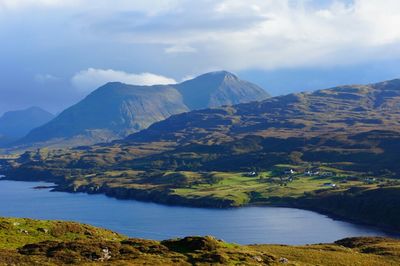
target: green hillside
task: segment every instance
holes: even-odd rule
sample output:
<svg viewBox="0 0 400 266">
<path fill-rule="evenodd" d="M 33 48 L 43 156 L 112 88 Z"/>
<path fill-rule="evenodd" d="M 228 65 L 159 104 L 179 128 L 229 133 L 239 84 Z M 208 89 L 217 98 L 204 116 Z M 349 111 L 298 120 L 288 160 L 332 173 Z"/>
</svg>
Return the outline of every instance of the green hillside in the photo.
<svg viewBox="0 0 400 266">
<path fill-rule="evenodd" d="M 387 238 L 348 238 L 329 244 L 319 244 L 303 246 L 268 245 L 257 245 L 243 246 L 227 243 L 210 236 L 202 237 L 189 237 L 160 241 L 128 238 L 110 231 L 76 223 L 55 221 L 42 221 L 26 219 L 0 218 L 0 265 L 149 265 L 295 265 L 398 265 L 400 261 L 400 241 Z"/>
</svg>

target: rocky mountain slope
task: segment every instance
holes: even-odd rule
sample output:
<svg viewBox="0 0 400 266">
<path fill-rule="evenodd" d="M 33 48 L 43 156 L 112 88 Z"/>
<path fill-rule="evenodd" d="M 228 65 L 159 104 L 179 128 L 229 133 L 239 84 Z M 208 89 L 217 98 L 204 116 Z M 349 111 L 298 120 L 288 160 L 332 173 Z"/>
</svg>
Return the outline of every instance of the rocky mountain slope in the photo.
<svg viewBox="0 0 400 266">
<path fill-rule="evenodd" d="M 2 138 L 3 144 L 11 142 L 26 135 L 29 131 L 48 122 L 55 117 L 54 115 L 38 107 L 32 107 L 22 110 L 14 111 L 10 111 L 3 114 L 0 118 L 0 142 Z"/>
<path fill-rule="evenodd" d="M 203 170 L 212 171 L 245 171 L 256 168 L 267 169 L 278 163 L 326 163 L 339 168 L 395 177 L 400 174 L 400 167 L 398 161 L 400 150 L 400 80 L 393 80 L 375 84 L 345 86 L 308 93 L 293 94 L 267 99 L 263 101 L 209 109 L 197 110 L 173 116 L 163 121 L 153 124 L 149 128 L 133 134 L 123 140 L 108 144 L 77 149 L 44 158 L 40 163 L 50 167 L 89 168 L 105 168 L 126 167 L 130 169 L 163 169 L 199 171 Z M 26 154 L 23 161 L 25 163 L 38 156 Z"/>
<path fill-rule="evenodd" d="M 85 140 L 81 144 L 91 143 L 93 141 L 104 142 L 117 137 L 121 137 L 132 132 L 148 126 L 153 122 L 161 120 L 177 113 L 188 111 L 187 107 L 183 104 L 181 95 L 173 88 L 168 86 L 153 86 L 149 87 L 141 86 L 136 86 L 119 83 L 108 83 L 92 93 L 80 102 L 64 111 L 54 119 L 48 123 L 31 131 L 20 143 L 35 143 L 56 140 L 76 140 L 78 144 L 80 139 Z"/>
<path fill-rule="evenodd" d="M 326 134 L 355 133 L 366 132 L 372 130 L 385 130 L 400 131 L 400 80 L 392 80 L 376 84 L 345 86 L 321 90 L 311 93 L 301 93 L 271 98 L 256 103 L 240 104 L 233 106 L 195 111 L 174 116 L 164 121 L 155 124 L 143 131 L 128 137 L 127 141 L 144 140 L 148 141 L 175 140 L 180 143 L 185 144 L 192 142 L 198 143 L 221 142 L 240 138 L 247 135 L 256 135 L 266 137 L 295 137 L 303 136 L 307 137 Z"/>
<path fill-rule="evenodd" d="M 42 161 L 55 167 L 89 168 L 94 167 L 127 167 L 133 169 L 153 168 L 187 170 L 247 170 L 255 167 L 266 169 L 277 163 L 302 163 L 309 162 L 330 163 L 338 167 L 366 172 L 371 171 L 377 174 L 386 173 L 390 175 L 400 174 L 400 167 L 397 161 L 400 151 L 400 79 L 374 84 L 345 86 L 308 93 L 293 94 L 267 99 L 263 101 L 209 109 L 197 110 L 173 116 L 163 121 L 153 124 L 149 128 L 133 134 L 123 140 L 108 144 L 69 151 Z M 22 158 L 31 158 L 30 154 Z"/>
<path fill-rule="evenodd" d="M 19 145 L 26 146 L 34 145 L 45 146 L 63 145 L 70 146 L 88 144 L 99 142 L 105 142 L 122 137 L 145 128 L 155 122 L 163 120 L 175 114 L 186 112 L 190 110 L 266 99 L 269 95 L 262 89 L 253 84 L 241 80 L 229 72 L 222 71 L 208 73 L 194 79 L 173 85 L 139 86 L 129 85 L 116 82 L 106 84 L 89 95 L 80 102 L 64 111 L 57 117 L 48 123 L 32 131 L 24 138 L 19 141 Z"/>
<path fill-rule="evenodd" d="M 127 163 L 131 165 L 149 165 L 151 161 L 160 166 L 169 167 L 170 162 L 174 160 L 174 167 L 185 169 L 184 164 L 193 167 L 221 170 L 257 167 L 267 168 L 276 163 L 315 161 L 341 164 L 345 167 L 351 167 L 368 170 L 384 171 L 389 170 L 400 174 L 400 168 L 396 162 L 399 154 L 400 126 L 400 79 L 374 84 L 345 86 L 308 93 L 293 94 L 269 99 L 255 103 L 195 111 L 174 116 L 164 121 L 154 124 L 147 129 L 127 137 L 124 141 L 119 142 L 120 147 L 138 147 L 145 143 L 148 147 L 152 143 L 168 143 L 168 150 L 162 153 L 141 159 L 137 157 Z"/>
</svg>

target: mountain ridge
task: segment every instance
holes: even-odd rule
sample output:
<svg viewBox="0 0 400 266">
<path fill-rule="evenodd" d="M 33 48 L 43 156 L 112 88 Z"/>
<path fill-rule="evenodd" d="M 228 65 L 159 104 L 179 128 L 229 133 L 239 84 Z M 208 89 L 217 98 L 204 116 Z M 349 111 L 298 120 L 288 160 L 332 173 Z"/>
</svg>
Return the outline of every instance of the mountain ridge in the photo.
<svg viewBox="0 0 400 266">
<path fill-rule="evenodd" d="M 399 155 L 397 142 L 400 138 L 400 84 L 398 79 L 374 84 L 343 86 L 303 93 L 292 94 L 270 98 L 263 101 L 204 110 L 198 110 L 176 115 L 154 124 L 147 129 L 131 135 L 115 144 L 123 148 L 131 147 L 133 153 L 145 150 L 153 145 L 163 143 L 164 150 L 141 157 L 131 157 L 120 164 L 148 168 L 156 167 L 185 170 L 189 167 L 199 170 L 248 170 L 254 167 L 266 169 L 277 163 L 313 162 L 318 163 L 325 162 L 349 169 L 375 171 L 377 175 L 387 171 L 395 175 L 400 173 L 396 159 Z"/>
<path fill-rule="evenodd" d="M 100 142 L 105 142 L 124 137 L 129 134 L 147 127 L 153 123 L 169 117 L 175 114 L 187 112 L 194 108 L 199 109 L 240 102 L 248 102 L 269 97 L 267 92 L 255 85 L 241 80 L 230 72 L 222 71 L 203 74 L 196 78 L 178 84 L 145 86 L 131 85 L 115 82 L 107 83 L 91 93 L 81 101 L 67 109 L 47 124 L 33 130 L 25 137 L 15 143 L 22 146 L 41 143 L 45 146 L 53 146 L 52 139 L 56 144 L 70 141 L 78 145 L 85 145 Z"/>
<path fill-rule="evenodd" d="M 324 126 L 326 130 L 338 130 L 329 126 L 329 123 L 336 124 L 343 128 L 359 123 L 366 127 L 370 124 L 376 126 L 375 122 L 385 128 L 398 127 L 398 123 L 394 121 L 381 122 L 377 117 L 389 120 L 384 113 L 391 112 L 398 116 L 400 109 L 400 78 L 387 81 L 364 85 L 348 85 L 319 90 L 312 92 L 303 92 L 274 97 L 258 102 L 240 104 L 233 106 L 216 108 L 208 110 L 196 110 L 186 114 L 177 115 L 153 125 L 142 132 L 128 136 L 126 140 L 132 140 L 142 135 L 162 134 L 163 129 L 172 129 L 178 131 L 190 130 L 196 124 L 198 130 L 208 123 L 199 123 L 209 116 L 211 121 L 217 122 L 213 119 L 221 118 L 220 123 L 228 126 L 222 129 L 226 132 L 230 131 L 234 133 L 249 132 L 268 130 L 271 137 L 272 131 L 276 131 L 276 137 L 283 133 L 276 129 L 284 129 L 289 130 L 302 127 L 303 131 L 307 126 L 302 119 L 307 119 L 315 123 L 328 122 Z M 310 131 L 321 131 L 321 129 L 309 127 Z M 246 119 L 239 119 L 242 115 Z M 197 123 L 192 123 L 195 118 Z"/>
<path fill-rule="evenodd" d="M 400 169 L 395 161 L 398 151 L 397 141 L 400 137 L 400 85 L 398 79 L 374 84 L 343 86 L 312 92 L 292 94 L 270 98 L 263 101 L 192 111 L 172 116 L 143 130 L 111 143 L 79 148 L 72 151 L 72 155 L 64 156 L 55 161 L 55 165 L 69 165 L 68 167 L 86 167 L 99 166 L 103 167 L 156 168 L 185 170 L 191 168 L 198 170 L 228 170 L 233 167 L 237 170 L 248 170 L 254 167 L 266 169 L 275 163 L 322 162 L 332 163 L 341 167 L 356 169 L 373 169 L 372 161 L 381 167 L 374 167 L 380 171 L 387 170 L 394 173 L 400 173 Z"/>
</svg>

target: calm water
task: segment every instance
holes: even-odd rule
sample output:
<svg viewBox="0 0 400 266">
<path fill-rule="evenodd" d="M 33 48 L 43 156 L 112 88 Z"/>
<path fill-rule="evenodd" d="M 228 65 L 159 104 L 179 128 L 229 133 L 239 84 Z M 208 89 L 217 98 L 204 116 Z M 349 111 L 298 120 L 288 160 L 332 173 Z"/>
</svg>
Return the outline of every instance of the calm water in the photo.
<svg viewBox="0 0 400 266">
<path fill-rule="evenodd" d="M 157 204 L 126 200 L 118 200 L 101 195 L 73 194 L 58 192 L 51 192 L 47 189 L 37 190 L 31 188 L 48 183 L 4 181 L 0 181 L 0 216 L 15 217 L 25 217 L 43 219 L 58 219 L 82 222 L 114 230 L 129 236 L 159 240 L 163 239 L 193 235 L 213 235 L 226 241 L 244 244 L 261 243 L 300 244 L 331 242 L 345 237 L 354 236 L 378 235 L 385 236 L 384 232 L 374 228 L 334 220 L 326 216 L 309 211 L 289 208 L 263 207 L 253 207 L 221 210 L 166 206 Z"/>
</svg>

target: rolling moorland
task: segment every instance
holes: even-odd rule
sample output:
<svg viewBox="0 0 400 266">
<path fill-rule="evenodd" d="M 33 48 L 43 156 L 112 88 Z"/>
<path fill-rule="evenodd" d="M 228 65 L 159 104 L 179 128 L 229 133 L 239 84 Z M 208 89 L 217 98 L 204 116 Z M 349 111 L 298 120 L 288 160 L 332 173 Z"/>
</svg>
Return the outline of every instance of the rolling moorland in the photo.
<svg viewBox="0 0 400 266">
<path fill-rule="evenodd" d="M 198 236 L 160 241 L 129 238 L 111 231 L 77 223 L 67 222 L 9 218 L 0 218 L 0 264 L 5 265 L 96 265 L 100 263 L 107 265 L 269 265 L 398 265 L 400 261 L 400 240 L 384 238 L 347 238 L 328 244 L 319 244 L 303 246 L 269 245 L 256 245 L 242 246 L 222 241 L 209 236 L 202 237 Z"/>
<path fill-rule="evenodd" d="M 58 150 L 44 149 L 27 152 L 15 159 L 3 159 L 1 172 L 9 179 L 22 180 L 41 180 L 57 183 L 57 190 L 73 192 L 101 193 L 118 198 L 128 198 L 170 204 L 222 208 L 252 205 L 288 206 L 308 209 L 355 221 L 400 231 L 400 179 L 399 149 L 400 129 L 400 80 L 392 80 L 375 84 L 345 86 L 308 93 L 291 94 L 246 104 L 199 110 L 172 116 L 124 139 L 112 143 Z"/>
</svg>

